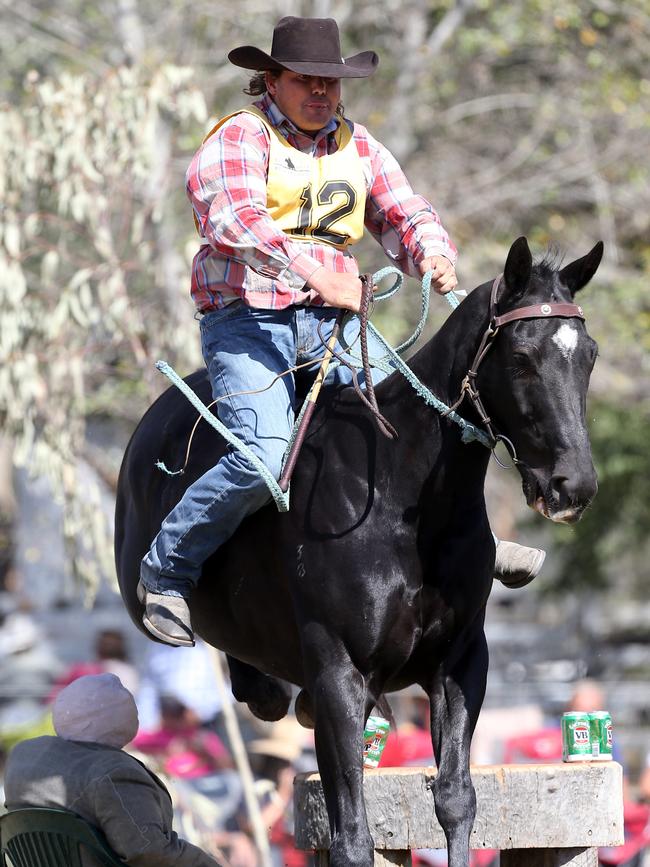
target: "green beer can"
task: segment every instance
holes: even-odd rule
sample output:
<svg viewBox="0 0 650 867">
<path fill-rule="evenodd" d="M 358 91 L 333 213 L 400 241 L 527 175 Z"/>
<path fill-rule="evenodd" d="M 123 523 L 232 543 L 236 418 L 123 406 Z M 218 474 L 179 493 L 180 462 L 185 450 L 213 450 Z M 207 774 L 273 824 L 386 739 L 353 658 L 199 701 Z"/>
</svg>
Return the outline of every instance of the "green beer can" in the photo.
<svg viewBox="0 0 650 867">
<path fill-rule="evenodd" d="M 381 756 L 387 740 L 390 729 L 390 725 L 388 721 L 382 717 L 378 716 L 370 716 L 367 721 L 364 732 L 363 763 L 363 768 L 374 768 L 378 767 Z"/>
<path fill-rule="evenodd" d="M 589 714 L 581 712 L 565 712 L 561 720 L 563 762 L 588 761 L 592 759 L 591 733 L 591 723 Z"/>
<path fill-rule="evenodd" d="M 602 761 L 612 760 L 612 721 L 609 712 L 605 711 L 597 711 L 589 713 L 590 725 L 590 732 L 592 752 L 592 759 Z"/>
</svg>

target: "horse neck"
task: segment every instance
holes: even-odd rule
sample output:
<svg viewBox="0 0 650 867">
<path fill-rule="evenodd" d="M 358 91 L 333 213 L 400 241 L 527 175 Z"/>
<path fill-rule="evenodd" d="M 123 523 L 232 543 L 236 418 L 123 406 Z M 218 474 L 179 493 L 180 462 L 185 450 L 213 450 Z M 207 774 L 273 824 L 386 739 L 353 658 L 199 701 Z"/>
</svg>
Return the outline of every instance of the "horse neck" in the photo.
<svg viewBox="0 0 650 867">
<path fill-rule="evenodd" d="M 448 318 L 438 331 L 409 361 L 409 365 L 419 380 L 441 400 L 448 404 L 453 403 L 459 396 L 462 381 L 470 368 L 480 341 L 488 323 L 489 294 L 491 283 L 486 283 L 474 290 Z M 463 414 L 474 420 L 473 410 L 465 402 L 462 406 Z"/>
<path fill-rule="evenodd" d="M 445 479 L 441 484 L 457 485 L 461 475 L 464 483 L 472 479 L 481 490 L 490 452 L 482 444 L 474 447 L 462 443 L 460 428 L 451 421 L 445 421 L 415 393 L 412 387 L 401 375 L 396 373 L 379 385 L 378 397 L 380 404 L 409 407 L 408 412 L 402 410 L 396 420 L 400 438 L 395 448 L 404 450 L 407 461 L 411 452 L 417 455 L 416 465 L 420 467 L 425 475 L 433 474 Z M 420 381 L 437 397 L 448 405 L 454 403 L 460 394 L 461 384 L 472 363 L 488 321 L 490 282 L 475 289 L 448 318 L 439 330 L 409 361 L 409 365 Z M 459 407 L 458 413 L 469 421 L 479 425 L 478 416 L 469 401 L 465 400 Z M 445 473 L 440 475 L 439 462 L 444 452 Z"/>
</svg>

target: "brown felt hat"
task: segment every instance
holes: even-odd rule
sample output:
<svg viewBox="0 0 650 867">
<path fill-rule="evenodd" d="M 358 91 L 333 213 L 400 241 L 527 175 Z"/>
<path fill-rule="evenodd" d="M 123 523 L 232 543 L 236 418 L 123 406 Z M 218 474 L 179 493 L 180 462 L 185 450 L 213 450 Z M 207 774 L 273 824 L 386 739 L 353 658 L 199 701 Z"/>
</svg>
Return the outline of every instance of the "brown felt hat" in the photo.
<svg viewBox="0 0 650 867">
<path fill-rule="evenodd" d="M 286 69 L 301 74 L 334 78 L 361 78 L 371 76 L 378 64 L 378 55 L 372 51 L 364 51 L 346 59 L 342 59 L 338 26 L 334 19 L 306 18 L 287 16 L 282 18 L 274 28 L 271 53 L 267 53 L 253 46 L 238 47 L 229 52 L 228 57 L 233 64 L 250 70 L 279 70 Z"/>
</svg>

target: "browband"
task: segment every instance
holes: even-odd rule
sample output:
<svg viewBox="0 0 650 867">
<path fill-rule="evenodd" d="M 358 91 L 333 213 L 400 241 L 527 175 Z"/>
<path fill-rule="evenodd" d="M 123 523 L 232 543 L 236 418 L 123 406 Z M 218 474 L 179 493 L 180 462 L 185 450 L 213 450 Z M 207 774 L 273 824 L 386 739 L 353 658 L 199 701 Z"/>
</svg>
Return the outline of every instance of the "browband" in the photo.
<svg viewBox="0 0 650 867">
<path fill-rule="evenodd" d="M 510 322 L 528 319 L 552 317 L 585 319 L 582 307 L 568 302 L 560 302 L 556 303 L 545 303 L 520 307 L 499 316 L 491 315 L 491 327 L 495 330 L 501 326 Z M 491 312 L 495 311 L 497 294 L 503 275 L 497 277 L 493 283 L 490 302 Z"/>
</svg>

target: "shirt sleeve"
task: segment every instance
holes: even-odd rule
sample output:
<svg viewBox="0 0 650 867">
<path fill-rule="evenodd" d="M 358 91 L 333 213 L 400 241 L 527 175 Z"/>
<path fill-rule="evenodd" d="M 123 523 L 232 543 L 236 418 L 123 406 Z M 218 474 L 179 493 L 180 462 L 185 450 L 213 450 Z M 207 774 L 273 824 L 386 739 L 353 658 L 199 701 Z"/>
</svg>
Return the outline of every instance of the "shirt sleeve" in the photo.
<svg viewBox="0 0 650 867">
<path fill-rule="evenodd" d="M 168 816 L 160 808 L 160 794 L 153 779 L 148 780 L 143 772 L 142 778 L 119 771 L 114 771 L 100 779 L 95 786 L 95 813 L 101 829 L 112 849 L 132 867 L 215 867 L 219 867 L 218 862 L 201 849 L 178 837 L 171 827 L 172 810 L 170 801 Z"/>
<path fill-rule="evenodd" d="M 266 208 L 267 171 L 269 147 L 268 133 L 259 120 L 250 114 L 240 114 L 228 121 L 204 143 L 193 159 L 186 176 L 186 189 L 198 221 L 201 234 L 218 253 L 245 264 L 263 276 L 279 280 L 294 289 L 301 289 L 320 263 L 300 249 L 276 225 Z"/>
<path fill-rule="evenodd" d="M 457 258 L 457 251 L 433 206 L 423 197 L 415 194 L 409 182 L 394 156 L 362 127 L 355 125 L 355 137 L 361 155 L 367 158 L 370 168 L 369 187 L 366 205 L 365 226 L 382 246 L 388 257 L 405 273 L 419 277 L 418 265 L 423 259 L 436 255 L 446 256 L 455 266 Z"/>
</svg>

